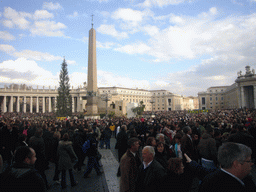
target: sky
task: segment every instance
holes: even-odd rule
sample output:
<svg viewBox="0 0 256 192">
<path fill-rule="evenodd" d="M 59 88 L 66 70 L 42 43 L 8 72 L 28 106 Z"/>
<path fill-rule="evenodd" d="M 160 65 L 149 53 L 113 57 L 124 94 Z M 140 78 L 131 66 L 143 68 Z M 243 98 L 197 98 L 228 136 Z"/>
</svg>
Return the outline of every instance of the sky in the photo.
<svg viewBox="0 0 256 192">
<path fill-rule="evenodd" d="M 250 65 L 251 69 L 255 69 L 256 53 L 256 0 L 214 0 L 210 1 L 202 0 L 74 0 L 57 1 L 37 0 L 1 0 L 0 5 L 0 87 L 12 84 L 26 84 L 35 88 L 44 86 L 53 88 L 59 86 L 59 75 L 64 57 L 67 63 L 71 87 L 76 88 L 83 85 L 87 80 L 88 50 L 88 36 L 93 22 L 93 27 L 96 31 L 98 87 L 115 87 L 136 88 L 150 90 L 167 90 L 175 94 L 187 96 L 194 96 L 212 86 L 229 86 L 235 82 L 238 70 L 245 74 L 245 66 Z"/>
</svg>

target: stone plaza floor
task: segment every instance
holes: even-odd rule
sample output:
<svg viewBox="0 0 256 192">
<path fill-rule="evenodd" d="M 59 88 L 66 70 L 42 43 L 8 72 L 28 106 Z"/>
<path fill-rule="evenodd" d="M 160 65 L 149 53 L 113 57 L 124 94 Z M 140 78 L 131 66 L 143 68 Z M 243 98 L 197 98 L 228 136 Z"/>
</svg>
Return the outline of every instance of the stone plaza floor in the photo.
<svg viewBox="0 0 256 192">
<path fill-rule="evenodd" d="M 69 176 L 68 171 L 66 176 L 67 180 L 67 188 L 63 190 L 62 190 L 60 185 L 53 182 L 53 178 L 54 172 L 55 167 L 53 163 L 49 164 L 50 169 L 46 170 L 46 174 L 48 182 L 51 186 L 51 188 L 47 191 L 50 192 L 62 191 L 73 192 L 119 192 L 119 180 L 120 178 L 116 176 L 119 164 L 117 160 L 117 152 L 114 148 L 116 139 L 115 138 L 111 138 L 111 149 L 98 149 L 102 156 L 101 160 L 101 164 L 104 166 L 101 168 L 104 172 L 105 173 L 99 176 L 97 175 L 95 170 L 93 169 L 91 173 L 91 177 L 89 178 L 83 178 L 83 175 L 86 168 L 86 165 L 82 167 L 82 169 L 80 172 L 74 171 L 74 176 L 76 181 L 78 181 L 78 185 L 74 187 L 70 186 Z M 83 163 L 87 164 L 87 157 Z"/>
</svg>

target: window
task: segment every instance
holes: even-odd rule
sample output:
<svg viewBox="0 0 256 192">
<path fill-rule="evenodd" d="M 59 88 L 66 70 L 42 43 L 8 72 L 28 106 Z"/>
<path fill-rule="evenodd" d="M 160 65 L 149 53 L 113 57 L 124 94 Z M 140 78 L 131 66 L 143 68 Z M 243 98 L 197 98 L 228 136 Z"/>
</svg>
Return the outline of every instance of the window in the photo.
<svg viewBox="0 0 256 192">
<path fill-rule="evenodd" d="M 119 106 L 119 110 L 121 111 L 122 110 L 122 106 Z"/>
<path fill-rule="evenodd" d="M 210 101 L 212 101 L 212 97 L 210 97 Z"/>
<path fill-rule="evenodd" d="M 202 97 L 202 105 L 205 105 L 205 97 Z"/>
<path fill-rule="evenodd" d="M 171 99 L 168 99 L 168 104 L 171 105 Z"/>
<path fill-rule="evenodd" d="M 221 98 L 222 102 L 224 99 L 222 96 Z"/>
<path fill-rule="evenodd" d="M 216 101 L 218 101 L 218 97 L 216 97 Z"/>
</svg>

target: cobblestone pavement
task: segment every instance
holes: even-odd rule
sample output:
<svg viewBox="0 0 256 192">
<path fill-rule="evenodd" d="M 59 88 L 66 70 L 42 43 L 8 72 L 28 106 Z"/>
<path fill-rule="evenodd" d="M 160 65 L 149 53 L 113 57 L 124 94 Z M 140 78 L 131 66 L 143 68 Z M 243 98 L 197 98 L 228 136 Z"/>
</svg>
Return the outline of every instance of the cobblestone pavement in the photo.
<svg viewBox="0 0 256 192">
<path fill-rule="evenodd" d="M 83 175 L 86 168 L 86 165 L 82 167 L 82 171 L 78 172 L 74 172 L 74 176 L 78 184 L 77 186 L 73 187 L 70 186 L 69 176 L 68 171 L 66 176 L 67 180 L 67 188 L 63 190 L 62 190 L 60 185 L 55 183 L 52 181 L 55 167 L 53 163 L 50 163 L 49 167 L 51 168 L 46 171 L 46 174 L 48 182 L 51 186 L 51 187 L 47 192 L 65 191 L 70 192 L 119 192 L 119 179 L 116 175 L 119 164 L 117 160 L 117 152 L 114 148 L 116 140 L 115 138 L 111 138 L 111 150 L 107 149 L 99 149 L 99 152 L 102 154 L 101 163 L 104 166 L 101 168 L 104 172 L 105 173 L 99 176 L 97 175 L 95 170 L 93 169 L 91 173 L 91 177 L 89 178 L 83 178 Z M 87 164 L 87 157 L 83 163 Z"/>
</svg>

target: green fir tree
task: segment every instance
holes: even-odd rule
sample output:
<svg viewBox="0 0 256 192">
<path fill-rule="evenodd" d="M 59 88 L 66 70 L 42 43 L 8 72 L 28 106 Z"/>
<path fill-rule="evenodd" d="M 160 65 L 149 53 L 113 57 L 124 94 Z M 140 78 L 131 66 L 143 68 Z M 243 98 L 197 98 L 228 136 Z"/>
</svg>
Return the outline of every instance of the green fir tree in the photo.
<svg viewBox="0 0 256 192">
<path fill-rule="evenodd" d="M 68 74 L 67 65 L 64 57 L 63 63 L 61 65 L 61 69 L 59 77 L 60 78 L 58 90 L 57 103 L 57 115 L 58 117 L 62 117 L 71 116 L 72 114 L 72 99 L 70 93 L 69 77 Z"/>
</svg>

